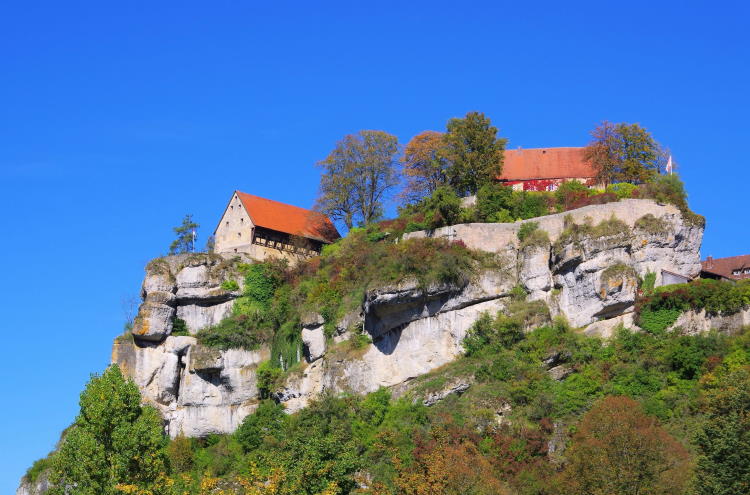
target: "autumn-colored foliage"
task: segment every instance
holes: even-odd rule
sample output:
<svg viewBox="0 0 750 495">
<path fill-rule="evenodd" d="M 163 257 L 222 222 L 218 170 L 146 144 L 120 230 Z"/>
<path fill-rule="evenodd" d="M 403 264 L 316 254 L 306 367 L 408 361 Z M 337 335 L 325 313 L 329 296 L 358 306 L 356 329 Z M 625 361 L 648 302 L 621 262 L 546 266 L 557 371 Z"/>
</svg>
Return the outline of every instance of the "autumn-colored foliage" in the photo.
<svg viewBox="0 0 750 495">
<path fill-rule="evenodd" d="M 627 397 L 612 396 L 599 401 L 583 418 L 568 455 L 570 462 L 560 477 L 560 489 L 562 493 L 573 495 L 637 495 L 641 494 L 666 495 L 682 495 L 690 478 L 691 468 L 690 458 L 687 450 L 661 427 L 655 419 L 645 414 L 637 402 Z"/>
<path fill-rule="evenodd" d="M 427 130 L 413 137 L 406 146 L 402 157 L 403 167 L 403 173 L 406 180 L 402 194 L 403 201 L 417 201 L 432 194 L 439 187 L 446 184 L 448 168 L 450 164 L 447 155 L 447 150 L 443 133 Z"/>
<path fill-rule="evenodd" d="M 510 493 L 505 485 L 497 476 L 489 459 L 480 452 L 477 443 L 480 439 L 477 434 L 451 424 L 433 426 L 428 435 L 418 437 L 414 454 L 414 462 L 409 466 L 400 466 L 397 459 L 398 475 L 395 482 L 399 492 L 404 495 L 501 495 Z"/>
</svg>

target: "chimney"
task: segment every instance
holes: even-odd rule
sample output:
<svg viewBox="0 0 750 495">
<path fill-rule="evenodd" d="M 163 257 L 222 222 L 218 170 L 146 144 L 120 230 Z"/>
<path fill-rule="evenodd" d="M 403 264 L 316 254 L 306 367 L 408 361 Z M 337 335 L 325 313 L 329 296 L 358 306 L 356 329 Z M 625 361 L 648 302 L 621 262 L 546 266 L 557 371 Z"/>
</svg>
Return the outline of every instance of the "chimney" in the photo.
<svg viewBox="0 0 750 495">
<path fill-rule="evenodd" d="M 712 268 L 713 266 L 713 257 L 709 255 L 706 259 L 705 262 L 706 268 Z"/>
</svg>

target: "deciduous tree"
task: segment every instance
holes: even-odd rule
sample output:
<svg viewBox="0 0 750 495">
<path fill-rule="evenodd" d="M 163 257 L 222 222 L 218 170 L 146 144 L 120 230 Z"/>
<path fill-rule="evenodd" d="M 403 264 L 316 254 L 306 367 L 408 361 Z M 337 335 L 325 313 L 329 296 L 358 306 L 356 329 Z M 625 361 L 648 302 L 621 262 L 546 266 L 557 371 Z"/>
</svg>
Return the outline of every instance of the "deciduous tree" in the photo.
<svg viewBox="0 0 750 495">
<path fill-rule="evenodd" d="M 704 379 L 704 412 L 708 415 L 697 439 L 700 452 L 696 481 L 698 493 L 702 495 L 737 495 L 750 493 L 750 367 L 744 366 L 729 372 L 721 371 Z"/>
<path fill-rule="evenodd" d="M 605 185 L 617 182 L 643 183 L 662 172 L 667 160 L 668 152 L 660 146 L 649 132 L 638 124 L 620 123 L 616 124 L 604 121 L 591 132 L 592 140 L 584 150 L 585 159 L 591 162 L 597 173 L 597 179 Z"/>
<path fill-rule="evenodd" d="M 414 202 L 431 195 L 437 189 L 447 183 L 450 164 L 447 154 L 447 149 L 444 134 L 436 131 L 425 131 L 412 138 L 406 146 L 402 159 L 403 165 L 403 171 L 406 181 L 402 195 L 402 199 L 407 202 Z"/>
<path fill-rule="evenodd" d="M 639 404 L 630 398 L 620 396 L 603 398 L 583 417 L 578 431 L 574 437 L 569 454 L 570 463 L 561 475 L 561 492 L 572 495 L 640 495 L 644 494 L 659 495 L 682 495 L 690 477 L 690 465 L 688 451 L 660 426 L 655 419 L 644 414 Z"/>
<path fill-rule="evenodd" d="M 137 386 L 130 380 L 125 379 L 116 365 L 111 365 L 101 376 L 93 375 L 80 397 L 80 413 L 62 441 L 59 451 L 54 457 L 51 481 L 55 485 L 50 494 L 95 495 L 105 495 L 121 493 L 117 485 L 135 487 L 150 491 L 166 470 L 165 455 L 163 449 L 165 441 L 160 416 L 154 408 L 140 405 L 140 396 Z"/>
<path fill-rule="evenodd" d="M 376 220 L 382 215 L 384 203 L 389 194 L 398 183 L 397 156 L 399 150 L 397 138 L 383 131 L 364 130 L 357 133 L 345 136 L 328 156 L 317 164 L 322 170 L 319 195 L 317 203 L 318 208 L 333 218 L 344 222 L 350 230 L 357 222 L 366 225 Z"/>
<path fill-rule="evenodd" d="M 483 185 L 493 181 L 502 171 L 504 149 L 507 139 L 497 137 L 498 129 L 491 125 L 490 119 L 480 112 L 470 112 L 463 118 L 453 118 L 448 123 L 445 138 L 447 153 L 451 165 L 447 172 L 450 183 L 459 195 L 475 194 Z"/>
</svg>

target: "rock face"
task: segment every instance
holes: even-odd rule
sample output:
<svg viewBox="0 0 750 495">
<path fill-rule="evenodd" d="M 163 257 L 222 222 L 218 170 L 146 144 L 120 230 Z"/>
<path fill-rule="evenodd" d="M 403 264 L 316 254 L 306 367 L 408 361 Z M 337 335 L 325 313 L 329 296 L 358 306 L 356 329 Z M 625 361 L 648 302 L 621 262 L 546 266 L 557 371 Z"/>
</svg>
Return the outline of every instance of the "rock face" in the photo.
<svg viewBox="0 0 750 495">
<path fill-rule="evenodd" d="M 159 409 L 167 423 L 167 431 L 173 438 L 181 433 L 187 436 L 204 436 L 210 433 L 228 433 L 237 428 L 244 417 L 257 407 L 258 397 L 256 370 L 259 363 L 270 359 L 270 353 L 267 348 L 256 351 L 234 350 L 221 351 L 199 345 L 194 337 L 181 336 L 175 337 L 169 336 L 160 344 L 123 337 L 117 340 L 113 347 L 112 362 L 117 363 L 123 371 L 134 379 L 146 401 Z"/>
<path fill-rule="evenodd" d="M 239 285 L 243 282 L 236 269 L 236 262 L 241 258 L 222 255 L 198 253 L 164 257 L 153 260 L 147 266 L 141 293 L 143 301 L 134 322 L 132 333 L 141 340 L 160 342 L 171 333 L 175 317 L 185 321 L 188 331 L 192 334 L 201 329 L 219 322 L 230 314 L 233 300 L 240 295 L 240 291 L 229 291 L 221 288 L 223 282 L 233 280 Z"/>
<path fill-rule="evenodd" d="M 705 310 L 697 311 L 688 311 L 679 316 L 676 322 L 672 325 L 671 330 L 680 332 L 685 335 L 695 335 L 708 332 L 713 329 L 723 333 L 730 334 L 736 332 L 744 326 L 750 326 L 750 309 L 746 309 L 735 314 L 723 316 L 719 315 L 707 315 Z"/>
<path fill-rule="evenodd" d="M 360 307 L 337 323 L 331 337 L 327 339 L 319 315 L 304 315 L 300 330 L 306 356 L 303 363 L 272 395 L 291 412 L 304 407 L 311 400 L 325 391 L 367 393 L 382 387 L 398 387 L 451 361 L 463 352 L 462 342 L 469 328 L 483 312 L 494 313 L 505 308 L 515 287 L 522 286 L 533 300 L 545 300 L 553 314 L 563 315 L 576 327 L 591 325 L 591 334 L 608 336 L 619 323 L 631 323 L 638 278 L 654 272 L 658 286 L 662 269 L 692 277 L 700 271 L 699 250 L 704 228 L 688 223 L 676 208 L 646 200 L 627 200 L 534 219 L 550 240 L 523 244 L 518 239 L 520 224 L 467 224 L 408 234 L 404 237 L 443 237 L 464 242 L 468 247 L 499 254 L 503 268 L 484 271 L 462 286 L 441 285 L 422 287 L 414 281 L 369 290 Z M 149 264 L 143 287 L 144 299 L 131 338 L 120 338 L 115 344 L 112 357 L 138 384 L 146 401 L 156 405 L 165 417 L 170 435 L 203 436 L 211 432 L 232 432 L 259 401 L 256 374 L 258 364 L 270 358 L 269 350 L 248 351 L 236 350 L 220 351 L 201 347 L 192 336 L 170 336 L 174 318 L 184 319 L 191 334 L 228 316 L 234 299 L 241 294 L 221 289 L 223 280 L 242 282 L 232 262 L 219 256 L 163 258 Z M 549 364 L 550 372 L 561 380 L 569 370 L 561 363 Z M 372 343 L 363 344 L 359 333 L 364 333 Z M 460 387 L 447 393 L 460 393 Z"/>
<path fill-rule="evenodd" d="M 629 199 L 609 204 L 589 206 L 563 213 L 510 224 L 465 224 L 406 234 L 404 238 L 423 237 L 439 237 L 462 241 L 470 248 L 505 254 L 517 259 L 517 280 L 530 294 L 532 300 L 538 299 L 546 301 L 554 311 L 566 317 L 576 328 L 631 312 L 635 299 L 638 278 L 652 272 L 656 277 L 656 286 L 661 285 L 663 269 L 691 278 L 700 272 L 700 248 L 704 227 L 688 222 L 675 206 L 658 204 L 651 200 Z M 534 221 L 549 237 L 550 245 L 522 246 L 518 238 L 520 225 Z M 596 228 L 606 224 L 611 228 Z"/>
<path fill-rule="evenodd" d="M 50 484 L 48 480 L 49 471 L 46 471 L 41 473 L 33 483 L 25 478 L 22 479 L 16 492 L 16 495 L 41 495 L 47 492 L 50 488 Z"/>
</svg>

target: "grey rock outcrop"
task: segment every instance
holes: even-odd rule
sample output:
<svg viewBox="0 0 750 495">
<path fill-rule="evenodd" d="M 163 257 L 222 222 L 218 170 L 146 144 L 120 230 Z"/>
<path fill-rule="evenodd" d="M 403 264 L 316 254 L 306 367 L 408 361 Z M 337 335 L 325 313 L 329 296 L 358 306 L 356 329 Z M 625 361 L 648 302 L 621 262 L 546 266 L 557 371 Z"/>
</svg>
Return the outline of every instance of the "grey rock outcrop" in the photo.
<svg viewBox="0 0 750 495">
<path fill-rule="evenodd" d="M 500 268 L 484 269 L 464 284 L 423 287 L 413 279 L 391 286 L 374 288 L 366 293 L 361 305 L 336 324 L 331 338 L 326 338 L 319 314 L 303 315 L 300 331 L 305 351 L 305 360 L 271 395 L 293 413 L 326 391 L 365 393 L 384 387 L 398 387 L 451 361 L 463 353 L 462 342 L 472 324 L 485 312 L 495 313 L 508 307 L 514 288 L 522 285 L 531 300 L 545 301 L 554 315 L 564 316 L 576 327 L 590 326 L 586 333 L 608 337 L 619 324 L 631 325 L 637 278 L 653 272 L 660 284 L 662 269 L 692 277 L 700 271 L 699 252 L 703 228 L 686 221 L 676 208 L 646 200 L 627 200 L 534 219 L 550 240 L 522 246 L 517 236 L 520 224 L 462 224 L 429 232 L 412 232 L 404 237 L 434 236 L 463 241 L 468 247 L 498 254 Z M 223 280 L 241 280 L 231 259 L 203 257 L 166 257 L 149 265 L 143 291 L 144 300 L 132 338 L 121 338 L 114 344 L 113 359 L 137 382 L 147 402 L 157 405 L 167 422 L 170 435 L 200 436 L 234 430 L 259 402 L 256 373 L 258 364 L 270 358 L 270 349 L 220 351 L 201 347 L 193 337 L 170 336 L 172 319 L 183 318 L 192 333 L 227 316 L 239 292 L 221 290 Z M 557 379 L 563 379 L 569 371 L 561 360 L 544 364 Z M 359 332 L 365 332 L 372 343 L 349 345 Z M 614 228 L 598 229 L 600 222 L 611 222 Z M 571 235 L 571 226 L 576 225 L 580 235 Z"/>
<path fill-rule="evenodd" d="M 656 285 L 661 285 L 662 269 L 693 278 L 700 272 L 700 248 L 704 227 L 691 223 L 675 206 L 658 204 L 651 200 L 629 199 L 603 205 L 593 205 L 567 212 L 515 223 L 497 224 L 465 224 L 406 234 L 403 238 L 440 237 L 463 242 L 467 247 L 502 254 L 517 259 L 517 280 L 530 294 L 531 299 L 545 300 L 557 314 L 564 315 L 576 328 L 619 316 L 632 310 L 636 293 L 636 280 L 650 272 L 656 274 Z M 551 243 L 549 249 L 542 246 L 521 247 L 518 237 L 520 225 L 534 221 L 548 236 Z M 614 277 L 608 277 L 606 270 L 615 265 L 627 268 Z M 613 225 L 622 225 L 621 229 L 598 229 L 594 227 L 614 220 Z M 579 237 L 570 235 L 570 230 L 576 224 L 585 233 Z"/>
<path fill-rule="evenodd" d="M 16 491 L 16 495 L 42 495 L 50 489 L 50 484 L 48 479 L 49 471 L 45 471 L 41 473 L 33 483 L 25 477 L 21 479 L 19 486 Z"/>
<path fill-rule="evenodd" d="M 224 351 L 203 347 L 197 343 L 195 337 L 179 336 L 169 336 L 162 343 L 142 342 L 126 337 L 118 339 L 113 346 L 112 361 L 136 382 L 146 402 L 158 408 L 167 423 L 167 432 L 173 437 L 181 433 L 187 436 L 204 436 L 210 433 L 226 433 L 236 430 L 243 418 L 257 407 L 258 397 L 256 370 L 258 364 L 271 358 L 268 349 L 250 351 L 233 349 Z"/>
<path fill-rule="evenodd" d="M 201 329 L 219 322 L 230 314 L 234 299 L 240 295 L 240 291 L 224 290 L 221 286 L 224 281 L 233 280 L 240 284 L 243 282 L 236 269 L 237 256 L 197 253 L 164 257 L 153 260 L 147 266 L 141 293 L 143 301 L 134 322 L 132 332 L 138 339 L 155 342 L 160 342 L 171 333 L 175 317 L 185 321 L 188 331 L 194 333 Z"/>
<path fill-rule="evenodd" d="M 745 309 L 734 314 L 728 315 L 712 315 L 706 314 L 705 310 L 696 311 L 692 310 L 686 312 L 679 316 L 675 323 L 669 329 L 678 332 L 684 335 L 694 335 L 706 333 L 712 330 L 727 334 L 731 334 L 735 333 L 745 326 L 750 326 L 750 309 Z"/>
</svg>

